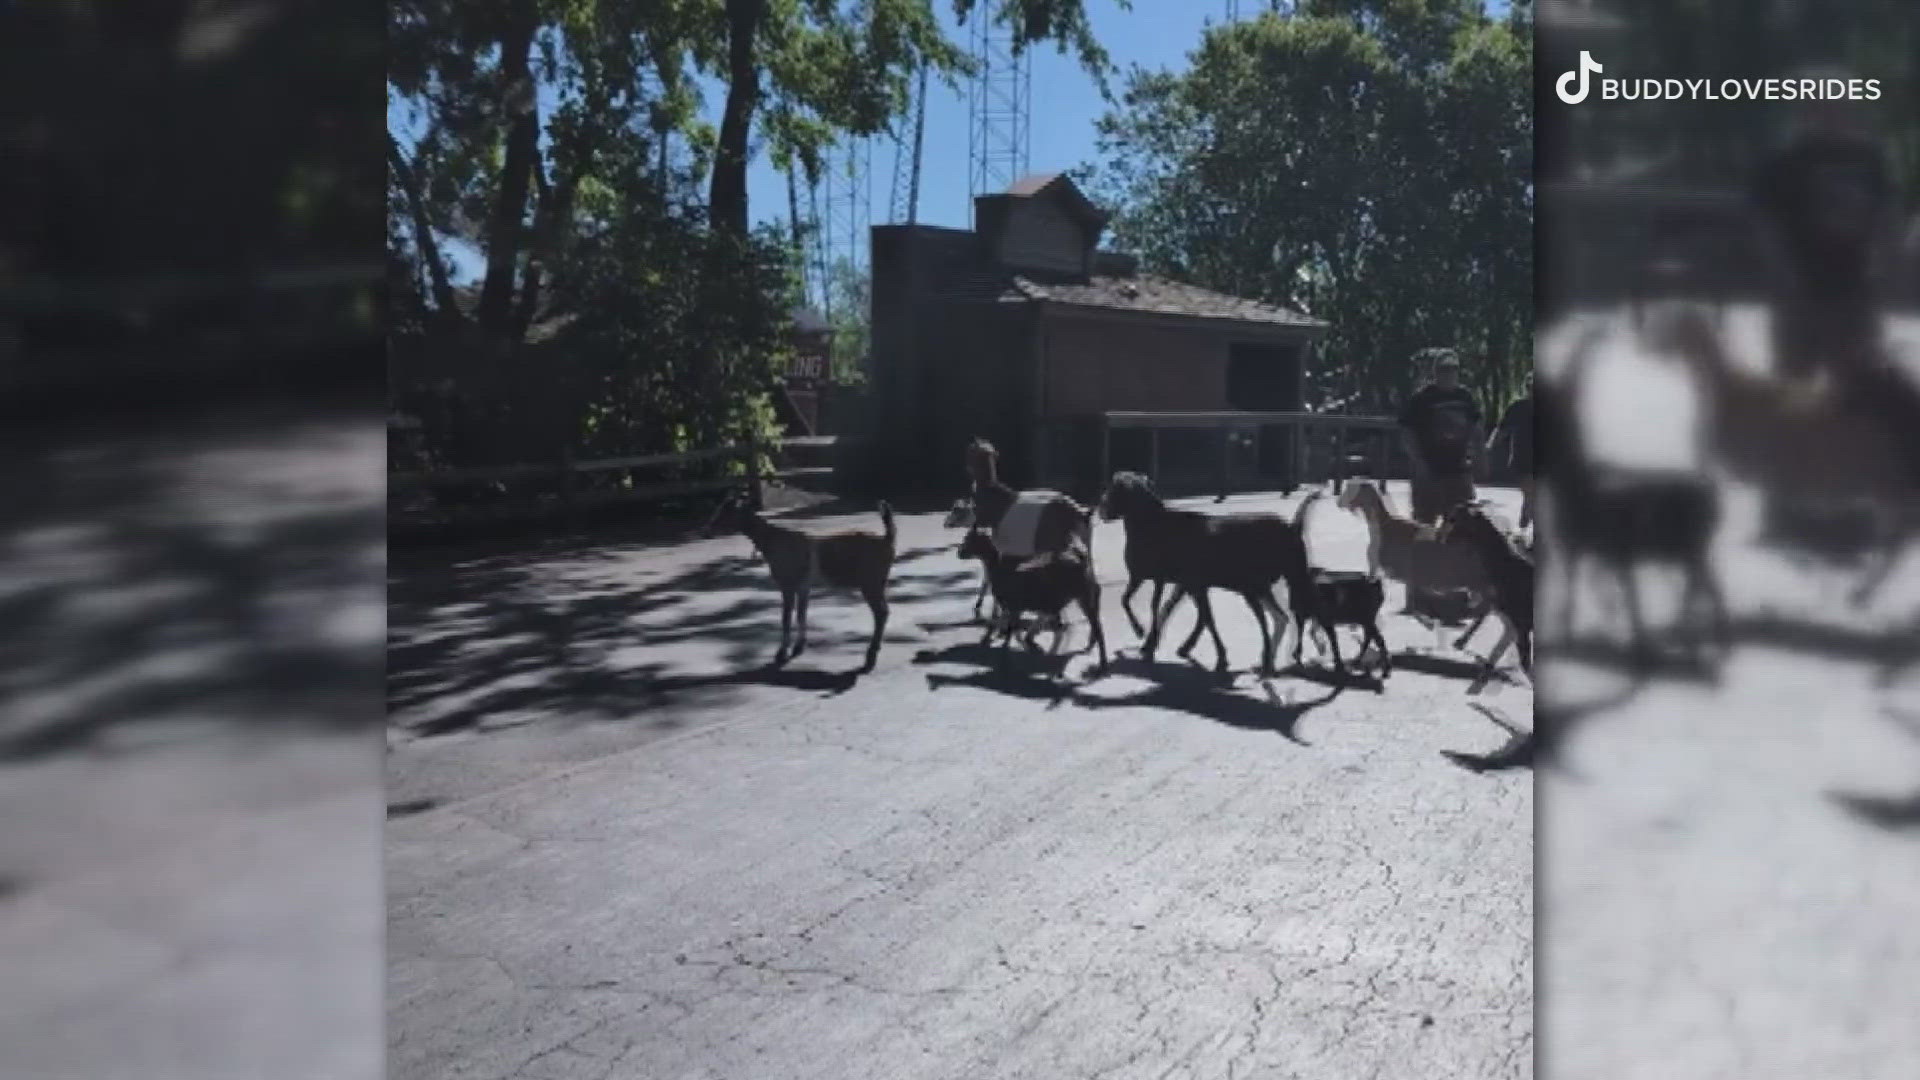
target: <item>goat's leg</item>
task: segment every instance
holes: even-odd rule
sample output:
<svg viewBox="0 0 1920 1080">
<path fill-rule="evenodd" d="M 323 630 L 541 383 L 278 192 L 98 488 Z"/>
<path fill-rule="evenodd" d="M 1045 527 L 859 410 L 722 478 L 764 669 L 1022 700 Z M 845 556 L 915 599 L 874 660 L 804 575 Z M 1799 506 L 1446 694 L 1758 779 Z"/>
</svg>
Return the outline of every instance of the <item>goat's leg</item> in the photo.
<svg viewBox="0 0 1920 1080">
<path fill-rule="evenodd" d="M 1901 537 L 1896 534 L 1890 537 L 1878 552 L 1876 564 L 1869 569 L 1849 595 L 1849 603 L 1856 608 L 1864 607 L 1890 576 L 1897 565 L 1902 554 Z"/>
<path fill-rule="evenodd" d="M 1361 649 L 1363 654 L 1369 642 L 1379 649 L 1381 665 L 1381 678 L 1384 679 L 1391 671 L 1392 659 L 1376 620 L 1366 623 Z"/>
<path fill-rule="evenodd" d="M 863 589 L 863 596 L 869 607 L 873 617 L 873 629 L 867 648 L 863 671 L 870 672 L 875 668 L 879 651 L 889 616 L 889 606 L 883 586 L 874 588 Z"/>
<path fill-rule="evenodd" d="M 1560 639 L 1564 644 L 1573 640 L 1577 599 L 1578 577 L 1578 560 L 1570 550 L 1561 553 L 1560 562 L 1564 564 L 1561 571 L 1563 599 L 1560 614 Z"/>
<path fill-rule="evenodd" d="M 1646 628 L 1634 571 L 1634 565 L 1630 562 L 1622 561 L 1616 564 L 1616 576 L 1620 584 L 1628 617 L 1631 651 L 1636 658 L 1643 660 L 1651 659 L 1654 650 Z"/>
<path fill-rule="evenodd" d="M 1194 646 L 1200 645 L 1200 624 L 1197 620 L 1185 642 L 1181 642 L 1181 648 L 1172 651 L 1182 659 L 1192 659 L 1194 655 Z M 1193 596 L 1201 596 L 1207 592 L 1202 588 Z M 1167 607 L 1167 611 L 1173 611 L 1172 607 Z"/>
<path fill-rule="evenodd" d="M 983 607 L 986 603 L 990 592 L 990 575 L 983 569 L 982 575 L 973 610 L 973 614 L 977 618 L 981 617 Z"/>
<path fill-rule="evenodd" d="M 1150 661 L 1156 649 L 1168 615 L 1171 610 L 1186 593 L 1186 587 L 1175 585 L 1164 605 L 1157 608 L 1147 637 L 1143 643 L 1141 654 L 1143 659 Z M 1156 599 L 1162 583 L 1156 582 Z"/>
<path fill-rule="evenodd" d="M 1144 638 L 1145 630 L 1131 606 L 1131 600 L 1140 587 L 1144 582 L 1144 578 L 1130 577 L 1129 581 L 1122 594 L 1121 601 L 1121 606 L 1137 638 Z M 1157 593 L 1158 589 L 1156 584 L 1155 600 L 1157 600 Z"/>
<path fill-rule="evenodd" d="M 1097 670 L 1104 671 L 1108 665 L 1108 654 L 1099 612 L 1099 586 L 1093 583 L 1080 600 L 1080 604 L 1089 624 L 1089 633 L 1096 649 L 1099 660 Z"/>
<path fill-rule="evenodd" d="M 1273 671 L 1272 666 L 1273 654 L 1275 647 L 1273 639 L 1269 631 L 1269 626 L 1261 591 L 1250 591 L 1242 594 L 1253 613 L 1261 632 L 1262 640 L 1259 669 L 1262 674 L 1271 675 Z M 1266 593 L 1267 599 L 1271 601 L 1271 593 Z"/>
<path fill-rule="evenodd" d="M 1692 572 L 1700 582 L 1702 591 L 1709 607 L 1716 648 L 1724 655 L 1731 648 L 1732 638 L 1731 618 L 1718 577 L 1708 563 L 1707 558 L 1703 555 L 1696 560 Z"/>
<path fill-rule="evenodd" d="M 1284 646 L 1285 639 L 1291 618 L 1290 614 L 1282 608 L 1272 591 L 1268 590 L 1262 594 L 1262 599 L 1273 619 L 1274 634 L 1267 660 L 1267 672 L 1271 674 L 1280 649 Z M 1301 635 L 1305 630 L 1300 630 Z"/>
<path fill-rule="evenodd" d="M 1515 644 L 1517 634 L 1513 625 L 1503 617 L 1501 637 L 1482 663 L 1474 681 L 1467 690 L 1468 695 L 1477 695 L 1482 692 L 1487 684 L 1497 671 L 1499 662 L 1503 657 L 1508 648 Z"/>
<path fill-rule="evenodd" d="M 1224 674 L 1228 669 L 1228 658 L 1214 617 L 1207 589 L 1196 589 L 1192 595 L 1202 620 L 1214 643 L 1216 650 L 1215 672 Z"/>
<path fill-rule="evenodd" d="M 794 593 L 782 589 L 781 596 L 782 611 L 781 616 L 781 640 L 772 662 L 775 667 L 784 664 L 789 657 L 788 653 L 795 602 Z"/>
<path fill-rule="evenodd" d="M 1325 634 L 1331 659 L 1333 671 L 1338 674 L 1345 675 L 1347 670 L 1339 649 L 1337 627 L 1334 623 L 1322 621 L 1321 625 Z"/>
<path fill-rule="evenodd" d="M 808 613 L 811 591 L 811 583 L 806 583 L 799 588 L 796 603 L 796 615 L 798 622 L 797 644 L 789 658 L 795 657 L 804 652 L 808 644 Z"/>
<path fill-rule="evenodd" d="M 1453 647 L 1456 651 L 1465 650 L 1471 639 L 1484 623 L 1492 609 L 1492 605 L 1483 599 L 1478 612 L 1474 619 L 1467 628 L 1454 643 Z"/>
</svg>

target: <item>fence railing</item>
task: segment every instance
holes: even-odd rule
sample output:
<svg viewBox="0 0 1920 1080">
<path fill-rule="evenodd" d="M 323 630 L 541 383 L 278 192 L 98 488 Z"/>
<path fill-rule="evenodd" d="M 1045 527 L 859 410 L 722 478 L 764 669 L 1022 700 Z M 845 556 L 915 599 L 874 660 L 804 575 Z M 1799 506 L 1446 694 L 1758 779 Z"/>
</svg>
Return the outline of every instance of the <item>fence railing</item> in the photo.
<svg viewBox="0 0 1920 1080">
<path fill-rule="evenodd" d="M 388 473 L 392 516 L 406 523 L 485 520 L 557 513 L 563 515 L 585 508 L 623 502 L 643 503 L 719 491 L 745 483 L 757 491 L 762 483 L 832 477 L 833 465 L 794 465 L 782 460 L 798 451 L 831 452 L 838 439 L 833 436 L 807 436 L 683 452 L 625 456 L 581 461 L 565 457 L 555 462 Z M 506 482 L 524 483 L 534 497 L 502 500 L 498 504 L 440 505 L 430 498 L 432 491 Z M 749 467 L 740 474 L 635 483 L 632 473 L 738 460 Z M 624 473 L 617 483 L 596 482 L 609 473 Z M 773 468 L 753 468 L 765 456 L 774 458 Z"/>
<path fill-rule="evenodd" d="M 1370 473 L 1384 478 L 1406 467 L 1395 420 L 1389 417 L 1297 412 L 1108 412 L 1101 419 L 1099 475 L 1104 478 L 1121 469 L 1143 472 L 1167 493 L 1235 492 L 1284 486 L 1290 488 L 1342 474 L 1349 459 L 1363 458 Z"/>
</svg>

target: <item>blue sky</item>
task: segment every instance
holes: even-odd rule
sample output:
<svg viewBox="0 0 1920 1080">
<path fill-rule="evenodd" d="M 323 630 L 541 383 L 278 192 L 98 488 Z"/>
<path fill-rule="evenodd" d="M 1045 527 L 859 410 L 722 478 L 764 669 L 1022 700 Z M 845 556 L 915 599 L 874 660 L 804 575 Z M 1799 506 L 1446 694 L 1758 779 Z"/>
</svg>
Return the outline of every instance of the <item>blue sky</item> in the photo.
<svg viewBox="0 0 1920 1080">
<path fill-rule="evenodd" d="M 1108 109 L 1095 84 L 1072 56 L 1059 54 L 1049 44 L 1036 51 L 1033 58 L 1029 172 L 1058 172 L 1096 158 L 1095 122 Z M 1135 0 L 1131 10 L 1123 10 L 1111 0 L 1087 0 L 1094 31 L 1122 73 L 1134 67 L 1177 70 L 1186 67 L 1188 54 L 1199 45 L 1206 24 L 1224 20 L 1226 0 Z M 935 80 L 929 82 L 918 218 L 922 224 L 967 227 L 970 208 L 967 98 L 964 84 L 950 88 Z M 755 222 L 787 219 L 787 182 L 762 154 L 750 165 L 749 206 Z M 874 224 L 886 222 L 895 150 L 890 139 L 873 140 L 868 183 Z M 451 251 L 458 279 L 477 278 L 481 265 L 472 251 Z M 933 4 L 952 38 L 963 45 L 971 39 L 953 20 L 950 4 L 937 0 Z M 725 94 L 719 83 L 706 86 L 704 106 L 716 127 Z M 389 126 L 399 133 L 415 130 L 402 111 L 389 104 Z M 1240 0 L 1243 12 L 1264 9 L 1263 0 Z M 1489 6 L 1505 8 L 1503 0 Z"/>
</svg>

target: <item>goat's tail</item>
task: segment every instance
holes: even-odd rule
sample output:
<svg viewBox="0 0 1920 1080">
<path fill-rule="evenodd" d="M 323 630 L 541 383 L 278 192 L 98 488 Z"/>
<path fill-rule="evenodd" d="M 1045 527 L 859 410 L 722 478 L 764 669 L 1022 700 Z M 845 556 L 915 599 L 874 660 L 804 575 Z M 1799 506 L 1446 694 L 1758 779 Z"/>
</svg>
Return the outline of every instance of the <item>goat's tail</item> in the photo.
<svg viewBox="0 0 1920 1080">
<path fill-rule="evenodd" d="M 1307 524 L 1310 509 L 1325 493 L 1324 488 L 1316 487 L 1308 492 L 1296 509 L 1293 521 L 1294 527 L 1304 533 Z"/>
<path fill-rule="evenodd" d="M 878 502 L 877 509 L 884 527 L 884 535 L 890 549 L 896 547 L 897 529 L 892 508 L 888 502 L 882 500 Z"/>
</svg>

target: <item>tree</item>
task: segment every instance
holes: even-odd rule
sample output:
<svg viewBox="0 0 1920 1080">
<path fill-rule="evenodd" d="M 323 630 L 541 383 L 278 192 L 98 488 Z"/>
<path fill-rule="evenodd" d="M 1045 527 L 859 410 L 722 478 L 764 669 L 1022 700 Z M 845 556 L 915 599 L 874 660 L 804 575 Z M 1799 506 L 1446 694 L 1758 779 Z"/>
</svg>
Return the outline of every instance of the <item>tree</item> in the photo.
<svg viewBox="0 0 1920 1080">
<path fill-rule="evenodd" d="M 763 125 L 783 163 L 790 158 L 802 161 L 810 179 L 819 175 L 821 153 L 838 132 L 857 137 L 884 132 L 905 110 L 912 78 L 923 66 L 950 76 L 969 70 L 965 53 L 942 32 L 928 0 L 863 0 L 846 6 L 831 0 L 723 0 L 722 40 L 693 42 L 694 55 L 728 86 L 710 180 L 709 212 L 717 230 L 744 236 L 749 220 L 746 183 L 752 129 L 763 108 L 768 114 Z M 1047 41 L 1074 50 L 1095 78 L 1104 78 L 1110 60 L 1092 35 L 1083 0 L 990 0 L 951 0 L 958 18 L 990 18 L 1012 27 L 1016 50 Z"/>
<path fill-rule="evenodd" d="M 828 283 L 830 316 L 833 333 L 831 362 L 834 382 L 844 384 L 865 382 L 871 342 L 870 320 L 871 302 L 871 275 L 848 260 L 843 259 L 830 268 Z"/>
<path fill-rule="evenodd" d="M 1185 73 L 1133 71 L 1117 108 L 1101 121 L 1101 162 L 1082 173 L 1116 209 L 1115 239 L 1139 252 L 1147 269 L 1218 289 L 1304 308 L 1331 323 L 1328 340 L 1309 376 L 1309 391 L 1321 404 L 1382 408 L 1413 385 L 1412 355 L 1423 347 L 1452 346 L 1466 360 L 1464 374 L 1485 395 L 1502 399 L 1531 365 L 1531 33 L 1523 18 L 1496 22 L 1469 0 L 1322 0 L 1209 31 Z"/>
</svg>

